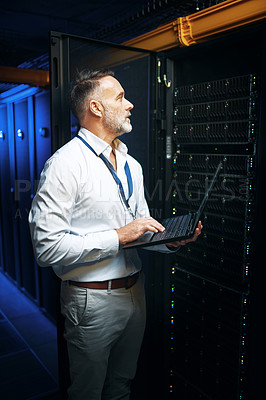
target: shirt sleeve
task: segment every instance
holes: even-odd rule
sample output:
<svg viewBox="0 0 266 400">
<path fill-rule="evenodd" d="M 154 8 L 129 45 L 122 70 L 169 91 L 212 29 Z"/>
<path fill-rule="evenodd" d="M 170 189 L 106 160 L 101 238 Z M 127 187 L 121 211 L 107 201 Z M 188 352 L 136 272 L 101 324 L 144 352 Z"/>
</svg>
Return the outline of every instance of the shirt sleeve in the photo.
<svg viewBox="0 0 266 400">
<path fill-rule="evenodd" d="M 118 235 L 114 229 L 101 232 L 89 233 L 81 235 L 71 230 L 71 216 L 77 194 L 79 187 L 77 172 L 72 170 L 71 164 L 70 160 L 58 162 L 57 156 L 48 160 L 42 173 L 38 189 L 36 195 L 33 200 L 31 209 L 29 215 L 29 223 L 34 251 L 37 262 L 41 266 L 49 266 L 58 265 L 65 266 L 84 263 L 95 262 L 105 258 L 114 256 L 118 252 L 119 246 Z"/>
</svg>

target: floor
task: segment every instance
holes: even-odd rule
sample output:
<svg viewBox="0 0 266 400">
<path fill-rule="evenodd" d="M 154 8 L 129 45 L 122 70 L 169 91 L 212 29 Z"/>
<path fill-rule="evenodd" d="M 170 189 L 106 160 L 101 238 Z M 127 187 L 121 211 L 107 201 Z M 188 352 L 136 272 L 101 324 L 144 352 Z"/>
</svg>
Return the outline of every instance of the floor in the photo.
<svg viewBox="0 0 266 400">
<path fill-rule="evenodd" d="M 6 276 L 0 273 L 0 394 L 2 399 L 11 400 L 58 399 L 58 386 L 57 343 L 57 334 L 55 325 L 49 320 L 45 316 L 32 301 L 28 298 L 9 281 Z"/>
</svg>

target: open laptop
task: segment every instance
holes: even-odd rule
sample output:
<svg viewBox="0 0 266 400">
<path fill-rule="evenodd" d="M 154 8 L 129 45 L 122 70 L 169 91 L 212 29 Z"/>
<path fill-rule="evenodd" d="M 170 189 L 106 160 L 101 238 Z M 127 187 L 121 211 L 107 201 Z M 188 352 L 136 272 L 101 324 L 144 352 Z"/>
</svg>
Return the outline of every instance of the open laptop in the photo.
<svg viewBox="0 0 266 400">
<path fill-rule="evenodd" d="M 222 162 L 220 162 L 217 168 L 212 180 L 200 205 L 197 212 L 169 218 L 164 219 L 161 223 L 165 228 L 164 232 L 152 233 L 148 234 L 146 233 L 136 241 L 128 243 L 122 247 L 125 249 L 150 246 L 177 241 L 184 240 L 192 237 L 193 236 L 211 191 L 222 167 Z"/>
</svg>

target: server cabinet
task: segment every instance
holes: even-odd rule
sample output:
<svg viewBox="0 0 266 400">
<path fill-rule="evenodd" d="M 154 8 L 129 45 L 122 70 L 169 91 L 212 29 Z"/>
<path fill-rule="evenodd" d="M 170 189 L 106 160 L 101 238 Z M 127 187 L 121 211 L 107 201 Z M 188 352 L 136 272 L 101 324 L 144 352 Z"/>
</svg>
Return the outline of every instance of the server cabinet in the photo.
<svg viewBox="0 0 266 400">
<path fill-rule="evenodd" d="M 265 217 L 261 199 L 264 190 L 262 183 L 265 142 L 262 133 L 265 126 L 265 115 L 260 111 L 265 105 L 265 59 L 264 24 L 257 24 L 249 28 L 190 48 L 170 50 L 156 55 L 133 49 L 52 32 L 51 38 L 52 125 L 55 148 L 69 140 L 77 126 L 66 105 L 66 93 L 76 67 L 111 67 L 126 90 L 126 97 L 136 105 L 132 118 L 135 133 L 122 138 L 129 146 L 129 150 L 143 165 L 146 184 L 146 196 L 154 217 L 159 218 L 196 210 L 219 161 L 223 161 L 223 169 L 202 217 L 204 228 L 198 241 L 182 248 L 174 256 L 148 255 L 143 252 L 144 267 L 147 272 L 148 322 L 136 381 L 132 393 L 139 399 L 157 396 L 164 399 L 172 398 L 217 400 L 224 399 L 255 399 L 254 387 L 262 388 L 261 374 L 256 368 L 255 358 L 261 350 L 256 342 L 254 325 L 265 304 L 262 288 L 265 283 L 265 274 L 258 260 L 263 254 L 262 240 Z"/>
<path fill-rule="evenodd" d="M 1 95 L 0 102 L 0 137 L 1 183 L 0 187 L 1 209 L 1 220 L 2 270 L 41 308 L 51 317 L 55 319 L 56 309 L 54 276 L 49 269 L 45 270 L 40 270 L 34 259 L 28 223 L 28 213 L 31 206 L 31 202 L 37 187 L 40 174 L 45 162 L 51 154 L 50 113 L 50 101 L 49 92 L 34 88 L 30 88 L 25 85 L 21 85 Z"/>
<path fill-rule="evenodd" d="M 168 95 L 168 101 L 172 106 L 168 119 L 173 142 L 172 179 L 169 183 L 169 211 L 174 215 L 186 210 L 196 210 L 219 160 L 223 162 L 223 168 L 202 216 L 203 232 L 198 241 L 181 250 L 172 264 L 169 329 L 169 395 L 174 398 L 180 393 L 181 398 L 206 399 L 254 399 L 264 391 L 255 359 L 263 352 L 255 338 L 255 325 L 265 305 L 262 288 L 265 283 L 265 274 L 258 256 L 263 257 L 263 245 L 262 236 L 265 214 L 262 207 L 264 162 L 261 157 L 265 147 L 263 132 L 266 119 L 261 111 L 265 106 L 265 56 L 264 25 L 260 24 L 237 33 L 167 55 L 170 59 L 168 68 L 173 71 L 173 90 Z"/>
<path fill-rule="evenodd" d="M 1 138 L 0 143 L 0 155 L 1 177 L 0 181 L 1 205 L 1 219 L 2 229 L 1 233 L 2 255 L 2 266 L 4 271 L 10 275 L 12 279 L 17 280 L 18 274 L 18 258 L 14 250 L 16 246 L 17 239 L 13 216 L 15 212 L 14 201 L 14 185 L 11 184 L 11 177 L 14 171 L 14 167 L 10 168 L 10 146 L 8 123 L 8 105 L 5 104 L 0 107 Z"/>
<path fill-rule="evenodd" d="M 30 123 L 31 119 L 30 114 L 32 112 L 31 108 L 31 104 L 28 98 L 17 101 L 13 103 L 14 111 L 15 155 L 15 174 L 16 178 L 15 183 L 15 199 L 17 206 L 15 217 L 18 225 L 19 247 L 20 267 L 21 285 L 35 300 L 38 296 L 37 289 L 38 275 L 38 270 L 35 265 L 29 230 L 27 223 L 28 212 L 30 208 L 31 200 L 31 194 L 30 185 L 32 173 L 30 159 L 30 149 L 33 147 L 31 142 L 31 127 Z"/>
</svg>

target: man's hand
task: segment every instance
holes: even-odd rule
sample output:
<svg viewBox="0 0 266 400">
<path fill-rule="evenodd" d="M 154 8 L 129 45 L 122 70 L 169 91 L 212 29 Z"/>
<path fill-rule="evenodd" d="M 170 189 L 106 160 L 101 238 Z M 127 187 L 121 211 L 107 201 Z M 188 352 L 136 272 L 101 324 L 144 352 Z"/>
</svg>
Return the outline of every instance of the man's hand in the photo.
<svg viewBox="0 0 266 400">
<path fill-rule="evenodd" d="M 193 237 L 189 239 L 179 241 L 175 242 L 166 243 L 166 246 L 170 249 L 174 249 L 180 246 L 183 246 L 190 242 L 192 242 L 196 241 L 198 237 L 201 233 L 202 228 L 203 230 L 203 224 L 202 226 L 201 222 L 200 220 L 196 229 Z"/>
<path fill-rule="evenodd" d="M 123 227 L 116 229 L 116 231 L 118 235 L 119 240 L 119 244 L 125 244 L 136 240 L 142 236 L 145 233 L 149 231 L 156 233 L 159 232 L 163 232 L 165 229 L 160 223 L 151 217 L 145 217 L 143 218 L 138 218 Z"/>
</svg>

